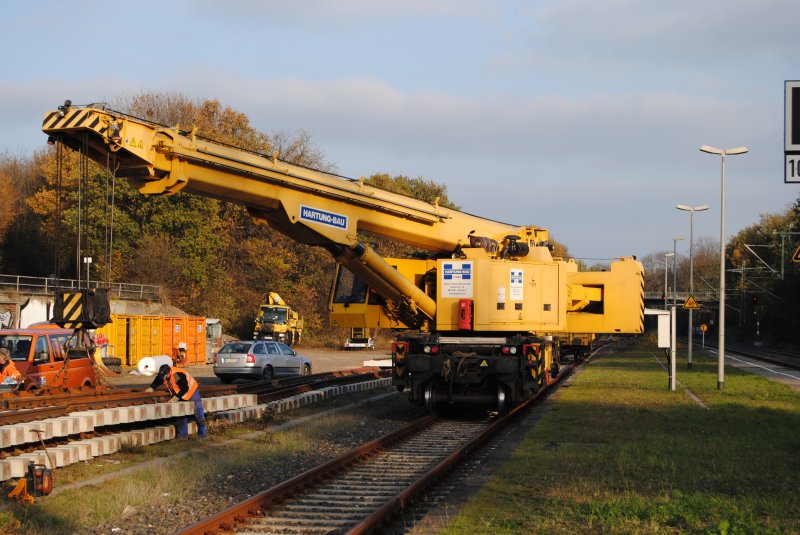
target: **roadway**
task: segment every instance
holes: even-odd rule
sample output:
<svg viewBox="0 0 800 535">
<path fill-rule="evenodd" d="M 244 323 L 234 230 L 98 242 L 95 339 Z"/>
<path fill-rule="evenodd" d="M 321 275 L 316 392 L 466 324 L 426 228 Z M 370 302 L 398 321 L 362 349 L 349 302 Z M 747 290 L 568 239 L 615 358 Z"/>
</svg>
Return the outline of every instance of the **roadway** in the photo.
<svg viewBox="0 0 800 535">
<path fill-rule="evenodd" d="M 349 351 L 319 348 L 308 348 L 301 345 L 295 349 L 298 353 L 312 360 L 312 373 L 323 373 L 350 369 L 362 367 L 364 361 L 374 359 L 387 358 L 387 352 L 382 350 L 366 351 Z M 105 382 L 113 386 L 123 388 L 144 388 L 152 382 L 154 375 L 146 376 L 131 372 L 137 369 L 123 368 L 123 373 L 112 377 L 104 378 Z M 221 381 L 213 374 L 213 365 L 187 366 L 188 371 L 201 385 L 219 385 Z M 246 380 L 236 380 L 234 384 L 246 383 Z"/>
</svg>

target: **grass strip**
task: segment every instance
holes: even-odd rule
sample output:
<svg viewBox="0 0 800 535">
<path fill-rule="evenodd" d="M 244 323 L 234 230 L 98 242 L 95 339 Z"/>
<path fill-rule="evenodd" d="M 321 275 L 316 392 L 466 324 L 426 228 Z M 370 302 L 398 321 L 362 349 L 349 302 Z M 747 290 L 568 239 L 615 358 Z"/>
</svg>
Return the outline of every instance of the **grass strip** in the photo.
<svg viewBox="0 0 800 535">
<path fill-rule="evenodd" d="M 551 398 L 545 412 L 504 465 L 443 530 L 444 534 L 503 533 L 800 533 L 800 454 L 800 394 L 784 385 L 727 366 L 725 390 L 716 390 L 716 356 L 696 350 L 693 370 L 679 365 L 678 377 L 683 385 L 675 392 L 667 391 L 667 375 L 654 356 L 666 361 L 662 351 L 642 344 L 626 351 L 610 353 L 594 361 Z M 685 391 L 688 387 L 708 408 L 701 407 Z M 686 363 L 679 353 L 678 363 Z"/>
</svg>

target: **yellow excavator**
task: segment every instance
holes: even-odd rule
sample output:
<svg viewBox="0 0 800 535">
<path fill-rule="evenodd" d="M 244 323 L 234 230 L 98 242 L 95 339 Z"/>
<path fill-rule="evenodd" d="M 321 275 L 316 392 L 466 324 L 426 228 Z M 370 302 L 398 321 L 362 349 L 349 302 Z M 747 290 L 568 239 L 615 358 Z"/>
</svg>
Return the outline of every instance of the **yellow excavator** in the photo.
<svg viewBox="0 0 800 535">
<path fill-rule="evenodd" d="M 410 399 L 434 411 L 440 406 L 488 405 L 504 411 L 548 383 L 558 369 L 561 338 L 574 341 L 576 332 L 590 340 L 594 335 L 643 332 L 643 265 L 633 257 L 620 257 L 603 272 L 581 272 L 575 260 L 552 257 L 548 230 L 535 226 L 518 226 L 491 220 L 371 186 L 362 179 L 354 180 L 284 162 L 277 152 L 267 156 L 204 139 L 196 129 L 186 130 L 137 119 L 102 105 L 74 106 L 68 101 L 45 114 L 42 128 L 51 143 L 60 143 L 83 154 L 130 182 L 144 195 L 169 195 L 181 191 L 242 204 L 256 223 L 267 224 L 300 243 L 326 248 L 338 262 L 329 304 L 330 320 L 335 327 L 390 328 L 398 333 L 392 347 L 393 385 L 409 392 Z M 362 231 L 413 246 L 422 253 L 410 258 L 384 258 L 358 237 Z"/>
</svg>

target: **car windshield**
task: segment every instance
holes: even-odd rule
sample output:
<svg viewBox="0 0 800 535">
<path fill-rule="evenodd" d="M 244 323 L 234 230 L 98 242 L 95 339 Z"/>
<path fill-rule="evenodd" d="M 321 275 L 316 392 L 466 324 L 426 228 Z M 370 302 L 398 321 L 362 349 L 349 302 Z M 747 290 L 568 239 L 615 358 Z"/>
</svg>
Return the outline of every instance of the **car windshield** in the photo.
<svg viewBox="0 0 800 535">
<path fill-rule="evenodd" d="M 0 335 L 0 347 L 6 348 L 10 351 L 12 360 L 17 361 L 24 361 L 28 359 L 29 354 L 32 341 L 32 335 L 26 335 L 8 334 L 6 335 Z"/>
<path fill-rule="evenodd" d="M 263 311 L 262 319 L 261 317 L 262 322 L 267 322 L 274 323 L 285 324 L 287 319 L 287 311 L 285 308 L 269 307 L 265 307 Z"/>
<path fill-rule="evenodd" d="M 231 342 L 226 344 L 219 350 L 219 354 L 246 353 L 247 353 L 252 345 L 252 342 Z"/>
</svg>

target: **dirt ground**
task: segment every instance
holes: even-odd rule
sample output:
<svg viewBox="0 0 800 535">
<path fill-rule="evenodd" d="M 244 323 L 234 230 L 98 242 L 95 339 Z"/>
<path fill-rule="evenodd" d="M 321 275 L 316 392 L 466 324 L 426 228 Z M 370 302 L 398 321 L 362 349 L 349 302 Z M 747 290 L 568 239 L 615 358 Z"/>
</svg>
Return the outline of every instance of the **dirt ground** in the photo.
<svg viewBox="0 0 800 535">
<path fill-rule="evenodd" d="M 371 351 L 363 350 L 347 351 L 315 348 L 297 347 L 296 352 L 312 360 L 312 373 L 321 373 L 356 368 L 364 366 L 364 362 L 369 360 L 390 358 L 390 354 L 384 351 L 378 350 Z M 155 376 L 147 376 L 139 375 L 135 368 L 125 369 L 122 374 L 114 377 L 104 378 L 105 382 L 110 385 L 125 388 L 146 388 L 152 381 Z M 219 380 L 214 374 L 212 364 L 203 366 L 188 366 L 188 370 L 202 385 L 216 385 L 221 384 Z M 233 384 L 237 384 L 245 380 L 238 380 Z"/>
</svg>

